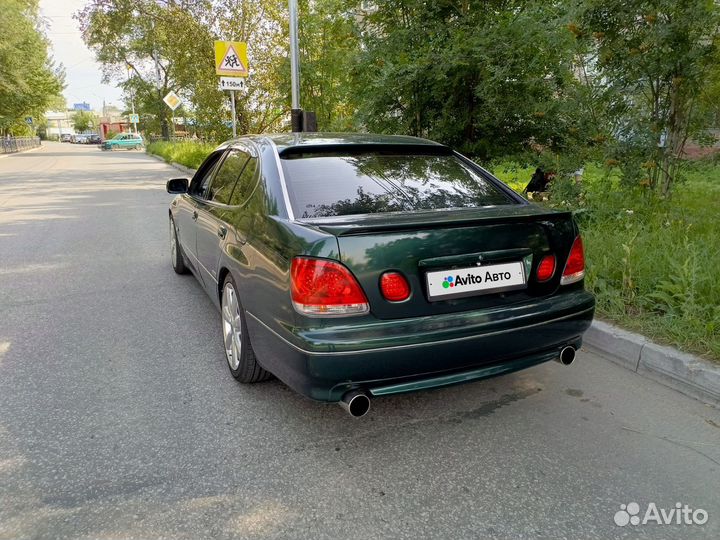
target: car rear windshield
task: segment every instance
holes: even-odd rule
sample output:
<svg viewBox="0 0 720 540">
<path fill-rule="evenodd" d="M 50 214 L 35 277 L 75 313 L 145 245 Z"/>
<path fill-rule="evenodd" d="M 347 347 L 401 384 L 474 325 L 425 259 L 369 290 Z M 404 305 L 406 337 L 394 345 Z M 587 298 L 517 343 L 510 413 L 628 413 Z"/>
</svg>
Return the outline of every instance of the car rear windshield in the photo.
<svg viewBox="0 0 720 540">
<path fill-rule="evenodd" d="M 388 148 L 388 150 L 356 151 L 307 152 L 283 154 L 281 161 L 294 214 L 300 219 L 374 213 L 481 207 L 516 203 L 510 197 L 452 153 L 403 153 Z"/>
</svg>

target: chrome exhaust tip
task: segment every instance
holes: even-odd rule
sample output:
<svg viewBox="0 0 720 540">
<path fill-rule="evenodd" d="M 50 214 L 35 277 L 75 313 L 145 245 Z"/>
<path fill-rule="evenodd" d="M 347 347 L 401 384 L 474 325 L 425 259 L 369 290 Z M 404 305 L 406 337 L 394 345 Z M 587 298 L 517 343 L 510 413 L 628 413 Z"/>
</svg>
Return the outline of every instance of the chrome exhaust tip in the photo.
<svg viewBox="0 0 720 540">
<path fill-rule="evenodd" d="M 351 390 L 344 394 L 339 404 L 352 416 L 356 418 L 359 418 L 367 414 L 370 408 L 370 398 L 363 390 Z"/>
<path fill-rule="evenodd" d="M 556 359 L 556 361 L 563 365 L 567 366 L 571 365 L 574 361 L 576 356 L 576 349 L 572 346 L 567 346 L 560 350 L 559 356 Z"/>
</svg>

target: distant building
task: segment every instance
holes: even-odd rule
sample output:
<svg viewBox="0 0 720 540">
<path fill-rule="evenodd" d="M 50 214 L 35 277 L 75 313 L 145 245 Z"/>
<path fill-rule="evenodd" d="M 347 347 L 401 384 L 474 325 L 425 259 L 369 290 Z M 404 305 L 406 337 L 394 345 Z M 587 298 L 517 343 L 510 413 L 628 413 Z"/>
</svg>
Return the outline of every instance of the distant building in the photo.
<svg viewBox="0 0 720 540">
<path fill-rule="evenodd" d="M 63 111 L 49 111 L 44 114 L 47 121 L 47 135 L 58 137 L 63 134 L 75 134 L 74 124 L 72 118 L 75 111 L 69 110 Z"/>
</svg>

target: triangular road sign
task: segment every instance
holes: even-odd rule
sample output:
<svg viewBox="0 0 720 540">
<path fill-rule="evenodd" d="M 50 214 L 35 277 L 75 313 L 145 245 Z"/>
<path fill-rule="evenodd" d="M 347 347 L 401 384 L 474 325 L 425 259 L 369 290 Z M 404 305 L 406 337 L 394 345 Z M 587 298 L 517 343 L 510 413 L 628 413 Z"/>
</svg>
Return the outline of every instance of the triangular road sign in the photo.
<svg viewBox="0 0 720 540">
<path fill-rule="evenodd" d="M 215 41 L 214 46 L 216 74 L 221 76 L 242 77 L 247 77 L 249 74 L 249 63 L 247 53 L 247 45 L 245 42 L 223 41 Z"/>
<path fill-rule="evenodd" d="M 247 71 L 246 67 L 244 66 L 240 57 L 233 46 L 229 45 L 221 63 L 220 68 L 223 71 L 229 72 L 244 73 Z"/>
</svg>

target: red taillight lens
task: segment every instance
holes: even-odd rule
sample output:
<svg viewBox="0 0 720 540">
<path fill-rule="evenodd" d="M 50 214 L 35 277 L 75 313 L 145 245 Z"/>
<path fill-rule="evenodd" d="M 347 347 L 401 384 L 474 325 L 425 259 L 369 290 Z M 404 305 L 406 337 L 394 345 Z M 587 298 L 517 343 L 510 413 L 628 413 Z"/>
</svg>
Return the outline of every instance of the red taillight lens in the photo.
<svg viewBox="0 0 720 540">
<path fill-rule="evenodd" d="M 381 276 L 380 283 L 380 288 L 383 295 L 389 301 L 397 302 L 406 300 L 410 295 L 410 286 L 406 278 L 400 272 L 386 272 Z"/>
<path fill-rule="evenodd" d="M 547 281 L 553 277 L 555 271 L 556 265 L 556 260 L 555 255 L 547 255 L 541 259 L 536 272 L 538 282 L 543 282 Z"/>
<path fill-rule="evenodd" d="M 584 278 L 585 272 L 585 265 L 583 245 L 581 237 L 577 236 L 572 246 L 565 266 L 561 280 L 561 285 L 565 285 L 577 282 Z"/>
<path fill-rule="evenodd" d="M 332 261 L 320 259 L 297 257 L 292 260 L 291 269 L 291 291 L 294 307 L 301 314 L 313 316 L 338 316 L 368 313 L 369 308 L 366 296 L 356 279 L 346 267 L 339 263 Z"/>
</svg>

